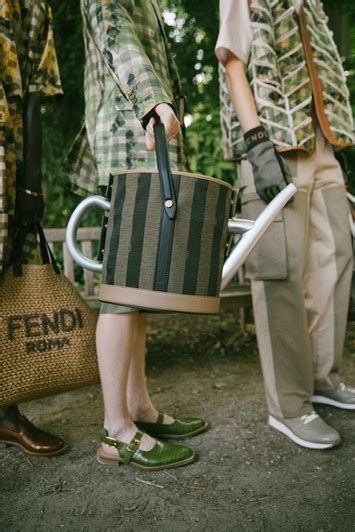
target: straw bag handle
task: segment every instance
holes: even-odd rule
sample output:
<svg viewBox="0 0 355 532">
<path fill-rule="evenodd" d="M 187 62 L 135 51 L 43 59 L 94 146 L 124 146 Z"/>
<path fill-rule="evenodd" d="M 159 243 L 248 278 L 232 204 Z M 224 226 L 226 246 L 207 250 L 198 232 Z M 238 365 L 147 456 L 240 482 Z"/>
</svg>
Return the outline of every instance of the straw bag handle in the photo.
<svg viewBox="0 0 355 532">
<path fill-rule="evenodd" d="M 40 245 L 41 253 L 43 264 L 51 264 L 56 274 L 60 274 L 60 269 L 58 265 L 54 255 L 48 243 L 43 230 L 41 224 L 38 224 L 38 229 L 37 227 L 38 232 Z"/>
<path fill-rule="evenodd" d="M 23 248 L 25 239 L 27 232 L 22 229 L 18 229 L 15 233 L 13 240 L 13 248 L 10 262 L 13 267 L 13 273 L 14 277 L 22 277 L 23 253 Z M 43 264 L 51 264 L 56 274 L 60 274 L 60 270 L 53 253 L 47 241 L 42 227 L 39 222 L 35 227 L 36 233 L 38 234 L 39 238 L 40 251 Z"/>
<path fill-rule="evenodd" d="M 154 131 L 156 150 L 156 155 L 161 187 L 164 203 L 164 209 L 169 219 L 174 219 L 176 215 L 176 211 L 177 207 L 176 202 L 176 196 L 173 181 L 171 170 L 167 143 L 165 131 L 165 127 L 158 119 L 156 114 L 156 122 L 154 125 Z"/>
</svg>

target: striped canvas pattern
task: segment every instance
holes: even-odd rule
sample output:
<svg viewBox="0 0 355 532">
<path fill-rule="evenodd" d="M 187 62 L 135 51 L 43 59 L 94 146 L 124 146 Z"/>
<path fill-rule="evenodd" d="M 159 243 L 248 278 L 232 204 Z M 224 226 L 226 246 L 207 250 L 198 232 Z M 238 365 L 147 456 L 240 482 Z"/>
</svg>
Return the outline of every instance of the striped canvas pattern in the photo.
<svg viewBox="0 0 355 532">
<path fill-rule="evenodd" d="M 267 129 L 271 140 L 281 149 L 303 149 L 312 153 L 315 146 L 315 133 L 312 121 L 312 86 L 294 6 L 292 0 L 251 0 L 251 23 L 253 38 L 247 71 L 260 119 Z M 352 118 L 348 91 L 340 58 L 331 34 L 327 26 L 327 19 L 320 0 L 305 0 L 304 5 L 307 28 L 317 73 L 322 85 L 326 117 L 331 130 L 338 142 L 346 144 L 352 141 Z M 239 159 L 246 151 L 242 130 L 237 119 L 227 90 L 224 68 L 220 66 L 220 89 L 221 111 L 222 143 L 226 159 Z"/>
<path fill-rule="evenodd" d="M 228 186 L 205 179 L 173 173 L 174 186 L 178 197 L 177 215 L 173 226 L 171 242 L 162 242 L 163 211 L 159 177 L 158 173 L 142 172 L 121 174 L 114 178 L 111 209 L 106 240 L 103 267 L 103 283 L 105 284 L 180 294 L 207 296 L 218 296 L 225 250 L 227 227 L 232 191 Z M 168 248 L 162 255 L 169 264 L 159 264 L 159 254 L 162 247 Z"/>
</svg>

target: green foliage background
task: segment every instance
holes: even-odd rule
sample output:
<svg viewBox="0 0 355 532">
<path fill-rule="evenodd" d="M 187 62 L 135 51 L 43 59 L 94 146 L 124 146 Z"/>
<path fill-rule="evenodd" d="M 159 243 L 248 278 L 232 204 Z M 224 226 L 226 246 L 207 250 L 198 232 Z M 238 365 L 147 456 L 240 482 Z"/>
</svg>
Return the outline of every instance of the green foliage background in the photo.
<svg viewBox="0 0 355 532">
<path fill-rule="evenodd" d="M 214 48 L 218 32 L 218 0 L 162 0 L 162 7 L 175 15 L 168 18 L 167 30 L 182 80 L 184 92 L 187 96 L 188 106 L 187 113 L 191 115 L 192 123 L 187 129 L 186 137 L 190 169 L 230 181 L 234 181 L 235 169 L 233 164 L 224 162 L 220 146 L 218 89 L 218 68 L 214 53 Z M 52 0 L 55 31 L 55 40 L 65 96 L 46 110 L 43 115 L 44 133 L 44 171 L 46 186 L 46 202 L 45 227 L 63 227 L 78 199 L 67 195 L 59 185 L 57 177 L 61 164 L 82 123 L 84 110 L 83 91 L 83 73 L 84 57 L 80 11 L 78 0 Z M 330 22 L 347 70 L 353 108 L 355 112 L 355 2 L 351 0 L 326 0 L 324 3 L 330 17 Z M 88 224 L 99 224 L 99 213 L 93 213 L 87 221 Z M 355 168 L 355 150 L 350 150 L 350 164 Z"/>
</svg>

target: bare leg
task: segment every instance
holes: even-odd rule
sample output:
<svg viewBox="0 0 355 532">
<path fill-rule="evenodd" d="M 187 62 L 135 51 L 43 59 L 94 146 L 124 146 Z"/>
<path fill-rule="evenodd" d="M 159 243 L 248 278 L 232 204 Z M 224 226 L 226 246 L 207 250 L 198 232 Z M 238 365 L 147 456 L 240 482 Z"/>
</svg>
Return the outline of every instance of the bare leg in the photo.
<svg viewBox="0 0 355 532">
<path fill-rule="evenodd" d="M 137 327 L 133 346 L 134 346 L 133 352 L 130 363 L 128 376 L 127 397 L 128 408 L 132 419 L 141 421 L 154 422 L 158 419 L 158 412 L 153 404 L 148 391 L 146 382 L 145 369 L 146 332 L 146 319 L 145 314 L 139 314 L 137 318 Z M 174 420 L 171 416 L 164 415 L 164 423 L 172 423 Z"/>
<path fill-rule="evenodd" d="M 127 403 L 127 385 L 129 368 L 139 330 L 140 316 L 136 312 L 123 314 L 101 314 L 98 320 L 96 338 L 98 360 L 103 393 L 105 414 L 105 426 L 110 436 L 127 443 L 131 441 L 137 429 L 130 416 Z M 150 450 L 155 444 L 155 440 L 144 434 L 141 443 L 141 450 Z M 106 453 L 114 454 L 118 452 L 113 448 L 103 444 Z"/>
</svg>

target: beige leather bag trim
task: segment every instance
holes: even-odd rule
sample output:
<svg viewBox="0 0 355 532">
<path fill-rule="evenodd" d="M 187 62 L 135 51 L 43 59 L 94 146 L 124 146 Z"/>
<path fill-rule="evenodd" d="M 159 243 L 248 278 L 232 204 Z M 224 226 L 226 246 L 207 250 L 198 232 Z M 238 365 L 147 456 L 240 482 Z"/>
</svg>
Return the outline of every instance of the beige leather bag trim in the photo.
<svg viewBox="0 0 355 532">
<path fill-rule="evenodd" d="M 215 314 L 219 312 L 220 301 L 220 297 L 198 296 L 163 292 L 104 284 L 100 287 L 99 297 L 100 301 L 113 304 L 126 305 L 130 307 L 144 308 L 148 309 L 157 310 L 207 314 Z"/>
<path fill-rule="evenodd" d="M 179 171 L 174 171 L 173 169 L 172 174 L 175 175 L 187 177 L 195 179 L 201 179 L 214 182 L 219 185 L 227 188 L 233 191 L 234 187 L 228 183 L 220 179 L 208 176 L 202 174 L 194 173 Z M 157 170 L 153 168 L 151 170 L 146 168 L 138 168 L 133 169 L 129 170 L 125 170 L 119 171 L 113 175 L 114 178 L 121 175 L 138 174 L 147 174 L 149 175 L 154 174 L 158 174 Z"/>
</svg>

